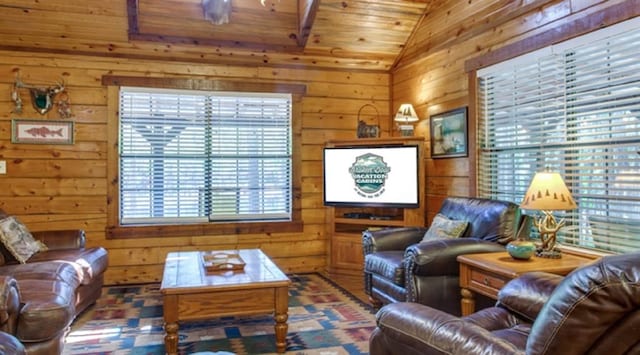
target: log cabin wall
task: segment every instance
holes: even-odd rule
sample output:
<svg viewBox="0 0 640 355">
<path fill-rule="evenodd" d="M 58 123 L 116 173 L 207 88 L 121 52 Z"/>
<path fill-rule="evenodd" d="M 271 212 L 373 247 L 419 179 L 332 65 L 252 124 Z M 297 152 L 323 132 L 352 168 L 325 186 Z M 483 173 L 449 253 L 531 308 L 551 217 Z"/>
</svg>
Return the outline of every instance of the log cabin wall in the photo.
<svg viewBox="0 0 640 355">
<path fill-rule="evenodd" d="M 525 38 L 556 29 L 572 21 L 621 4 L 637 12 L 638 0 L 523 0 L 519 1 L 487 0 L 474 1 L 440 0 L 379 2 L 362 0 L 313 2 L 319 11 L 306 48 L 299 53 L 225 48 L 188 43 L 163 43 L 161 36 L 152 41 L 128 39 L 127 7 L 136 1 L 60 0 L 25 2 L 21 0 L 0 0 L 3 18 L 0 22 L 0 159 L 7 162 L 7 174 L 0 176 L 0 208 L 18 216 L 32 231 L 83 228 L 87 233 L 87 245 L 102 245 L 110 251 L 110 266 L 106 276 L 106 284 L 149 282 L 160 280 L 163 260 L 167 252 L 180 249 L 219 249 L 231 247 L 261 247 L 287 272 L 323 271 L 327 264 L 327 238 L 325 234 L 325 209 L 322 204 L 321 149 L 328 140 L 356 138 L 357 111 L 366 104 L 374 104 L 380 115 L 363 110 L 363 119 L 370 124 L 380 124 L 384 135 L 398 135 L 389 115 L 404 101 L 413 103 L 422 119 L 417 125 L 416 135 L 423 136 L 429 148 L 429 115 L 470 104 L 472 93 L 464 62 Z M 107 239 L 107 88 L 100 83 L 104 75 L 246 81 L 307 85 L 306 94 L 302 102 L 301 194 L 303 233 L 217 235 L 130 239 Z M 17 70 L 26 83 L 50 83 L 63 78 L 67 86 L 75 125 L 75 142 L 71 145 L 11 144 L 11 120 L 15 118 L 44 118 L 33 110 L 26 95 L 23 114 L 12 113 L 11 90 Z M 475 145 L 470 141 L 470 158 L 432 159 L 427 151 L 426 174 L 427 217 L 430 221 L 447 195 L 473 196 L 475 192 Z M 396 52 L 376 52 L 376 48 L 402 48 L 396 60 Z M 354 41 L 355 25 L 369 26 Z M 59 120 L 55 109 L 45 115 L 44 119 Z M 197 0 L 169 3 L 197 5 Z M 290 2 L 273 2 L 272 6 L 289 6 Z M 364 47 L 370 52 L 348 53 Z M 142 5 L 155 6 L 153 1 L 142 1 Z"/>
<path fill-rule="evenodd" d="M 0 159 L 7 161 L 7 175 L 0 175 L 0 208 L 16 215 L 33 231 L 81 228 L 86 231 L 88 245 L 108 248 L 110 265 L 106 275 L 106 284 L 151 282 L 160 280 L 165 256 L 168 251 L 194 249 L 261 248 L 287 272 L 305 272 L 322 271 L 326 268 L 327 246 L 324 229 L 324 207 L 322 203 L 322 148 L 327 140 L 355 138 L 358 109 L 366 104 L 372 104 L 388 118 L 390 77 L 385 73 L 360 73 L 334 69 L 330 70 L 216 65 L 144 60 L 127 60 L 98 57 L 10 51 L 0 51 Z M 101 84 L 102 75 L 112 75 L 207 79 L 304 84 L 307 88 L 302 104 L 302 192 L 301 196 L 304 230 L 300 233 L 224 235 L 127 239 L 107 239 L 105 232 L 107 217 L 107 88 Z M 11 144 L 11 118 L 43 118 L 31 107 L 29 96 L 23 93 L 24 113 L 12 113 L 11 89 L 18 69 L 24 82 L 54 81 L 63 77 L 66 83 L 75 125 L 75 142 L 71 145 Z M 380 124 L 388 130 L 388 121 L 364 109 L 360 118 L 371 124 Z M 62 120 L 54 108 L 45 115 L 45 119 Z"/>
<path fill-rule="evenodd" d="M 563 0 L 540 0 L 518 1 L 483 0 L 479 1 L 447 1 L 441 6 L 427 12 L 408 42 L 392 73 L 392 108 L 397 108 L 401 103 L 408 102 L 413 103 L 421 120 L 416 127 L 416 135 L 424 136 L 426 141 L 425 148 L 430 148 L 429 116 L 464 106 L 472 107 L 474 81 L 469 75 L 464 63 L 517 43 L 536 44 L 537 37 L 545 40 L 563 37 L 562 32 L 572 31 L 577 27 L 585 33 L 621 19 L 638 16 L 640 6 L 637 0 Z M 426 196 L 427 224 L 431 221 L 446 196 L 476 196 L 475 158 L 476 154 L 474 113 L 469 111 L 469 158 L 432 159 L 429 151 L 426 155 Z"/>
</svg>

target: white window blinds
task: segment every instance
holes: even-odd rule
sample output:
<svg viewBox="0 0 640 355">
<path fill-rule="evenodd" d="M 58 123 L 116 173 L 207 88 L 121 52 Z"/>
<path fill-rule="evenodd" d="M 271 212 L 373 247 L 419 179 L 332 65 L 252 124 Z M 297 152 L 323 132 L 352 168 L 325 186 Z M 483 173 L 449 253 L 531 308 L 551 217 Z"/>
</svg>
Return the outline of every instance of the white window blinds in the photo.
<svg viewBox="0 0 640 355">
<path fill-rule="evenodd" d="M 618 253 L 640 249 L 640 31 L 637 21 L 608 29 L 606 33 L 594 34 L 534 53 L 479 71 L 479 143 L 480 147 L 478 189 L 481 196 L 520 203 L 535 172 L 546 169 L 559 172 L 564 178 L 578 205 L 578 209 L 557 214 L 567 219 L 567 225 L 561 231 L 559 239 L 562 243 Z"/>
<path fill-rule="evenodd" d="M 119 140 L 120 224 L 141 224 L 221 221 L 291 221 L 292 189 L 291 94 L 238 93 L 168 90 L 124 87 L 120 90 L 120 135 Z"/>
</svg>

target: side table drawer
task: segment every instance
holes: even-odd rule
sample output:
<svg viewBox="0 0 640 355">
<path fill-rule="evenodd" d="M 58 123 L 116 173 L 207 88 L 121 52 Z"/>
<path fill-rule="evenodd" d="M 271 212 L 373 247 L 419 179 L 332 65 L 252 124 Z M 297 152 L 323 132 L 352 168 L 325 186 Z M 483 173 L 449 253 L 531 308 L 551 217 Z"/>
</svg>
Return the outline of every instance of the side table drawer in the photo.
<svg viewBox="0 0 640 355">
<path fill-rule="evenodd" d="M 485 295 L 486 296 L 496 299 L 499 291 L 510 279 L 501 276 L 493 273 L 482 270 L 472 269 L 470 275 L 470 288 L 474 289 L 475 291 Z"/>
</svg>

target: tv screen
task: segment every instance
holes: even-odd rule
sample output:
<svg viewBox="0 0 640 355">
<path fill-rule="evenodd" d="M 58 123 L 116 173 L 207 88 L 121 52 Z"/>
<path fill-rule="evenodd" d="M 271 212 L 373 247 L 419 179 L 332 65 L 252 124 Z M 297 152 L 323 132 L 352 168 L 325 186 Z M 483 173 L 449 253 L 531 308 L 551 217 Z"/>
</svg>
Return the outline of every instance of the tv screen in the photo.
<svg viewBox="0 0 640 355">
<path fill-rule="evenodd" d="M 324 204 L 330 206 L 360 206 L 383 207 L 419 207 L 419 185 L 418 161 L 419 157 L 418 146 L 412 145 L 402 146 L 382 146 L 328 147 L 324 149 L 323 171 L 324 175 Z"/>
</svg>

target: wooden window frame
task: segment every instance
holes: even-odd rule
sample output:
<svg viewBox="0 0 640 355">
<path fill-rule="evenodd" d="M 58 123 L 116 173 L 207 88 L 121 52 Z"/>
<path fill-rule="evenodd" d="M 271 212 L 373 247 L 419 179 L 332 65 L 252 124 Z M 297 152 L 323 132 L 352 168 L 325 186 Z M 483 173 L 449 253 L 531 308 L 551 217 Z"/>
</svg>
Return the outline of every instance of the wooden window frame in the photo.
<svg viewBox="0 0 640 355">
<path fill-rule="evenodd" d="M 107 216 L 106 239 L 181 236 L 253 234 L 251 233 L 275 233 L 300 232 L 303 228 L 301 209 L 301 133 L 302 99 L 306 92 L 306 86 L 297 84 L 267 83 L 253 83 L 218 80 L 136 77 L 105 75 L 102 79 L 102 84 L 107 87 Z M 149 225 L 131 226 L 121 225 L 119 221 L 119 177 L 118 160 L 119 94 L 120 86 L 181 89 L 194 90 L 279 93 L 292 93 L 292 220 L 287 222 L 256 222 L 208 223 L 166 225 Z"/>
</svg>

